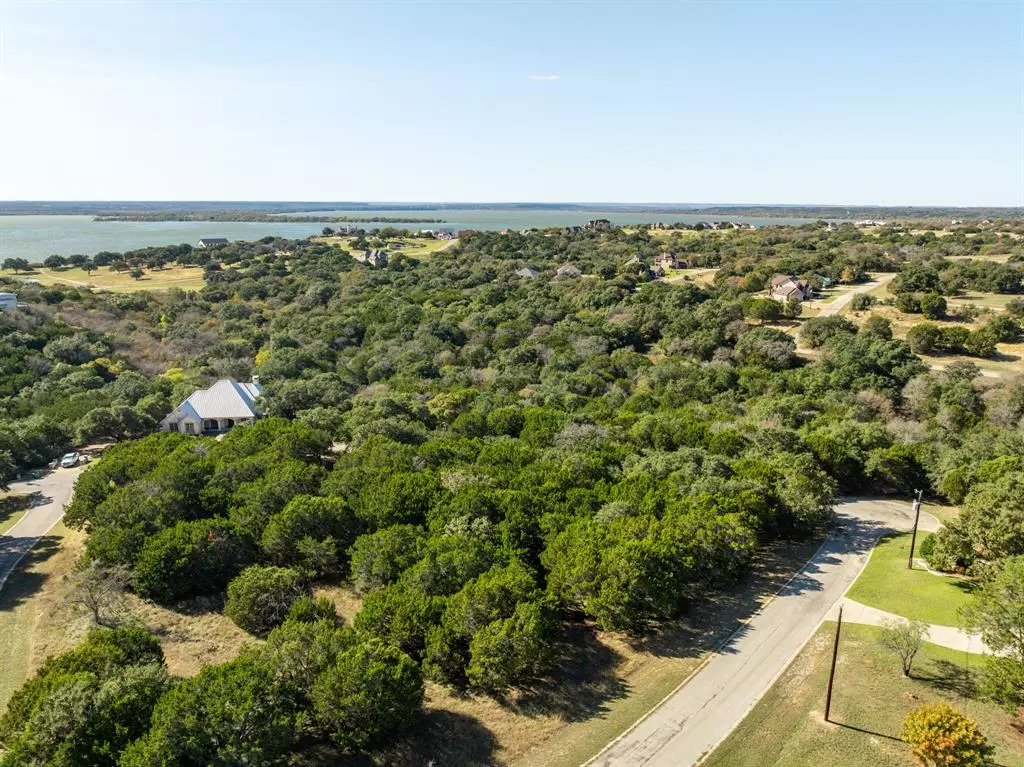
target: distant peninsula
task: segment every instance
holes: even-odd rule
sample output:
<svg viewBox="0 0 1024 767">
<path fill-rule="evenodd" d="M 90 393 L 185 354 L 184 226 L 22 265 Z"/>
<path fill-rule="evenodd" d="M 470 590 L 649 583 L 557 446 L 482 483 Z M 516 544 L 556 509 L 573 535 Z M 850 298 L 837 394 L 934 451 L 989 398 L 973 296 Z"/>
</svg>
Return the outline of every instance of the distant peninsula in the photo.
<svg viewBox="0 0 1024 767">
<path fill-rule="evenodd" d="M 446 223 L 445 219 L 384 216 L 341 216 L 319 215 L 277 214 L 227 210 L 206 212 L 170 211 L 155 211 L 107 213 L 101 213 L 94 216 L 93 222 L 237 222 L 282 223 L 338 223 L 433 224 Z"/>
</svg>

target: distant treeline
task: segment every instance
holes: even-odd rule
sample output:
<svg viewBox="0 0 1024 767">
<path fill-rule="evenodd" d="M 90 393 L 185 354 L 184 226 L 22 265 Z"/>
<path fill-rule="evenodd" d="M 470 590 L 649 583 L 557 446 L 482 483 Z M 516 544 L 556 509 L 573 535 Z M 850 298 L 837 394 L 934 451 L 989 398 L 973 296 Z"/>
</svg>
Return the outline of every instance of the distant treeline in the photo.
<svg viewBox="0 0 1024 767">
<path fill-rule="evenodd" d="M 133 222 L 164 221 L 245 222 L 298 223 L 446 223 L 444 219 L 378 216 L 355 217 L 347 216 L 282 215 L 232 210 L 207 212 L 162 211 L 151 211 L 132 213 L 104 213 L 95 215 L 93 221 L 128 221 Z"/>
<path fill-rule="evenodd" d="M 769 206 L 737 206 L 726 205 L 694 208 L 685 211 L 692 214 L 741 217 L 775 217 L 833 219 L 911 219 L 915 220 L 940 219 L 978 220 L 983 219 L 1016 221 L 1024 219 L 1024 208 L 994 207 L 961 208 L 949 207 L 909 206 L 890 207 L 878 206 Z"/>
</svg>

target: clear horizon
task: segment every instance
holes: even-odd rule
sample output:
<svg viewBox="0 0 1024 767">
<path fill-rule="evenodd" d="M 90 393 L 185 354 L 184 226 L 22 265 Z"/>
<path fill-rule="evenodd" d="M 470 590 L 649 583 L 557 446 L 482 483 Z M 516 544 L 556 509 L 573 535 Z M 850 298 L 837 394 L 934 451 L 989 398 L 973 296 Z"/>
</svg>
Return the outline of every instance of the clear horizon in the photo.
<svg viewBox="0 0 1024 767">
<path fill-rule="evenodd" d="M 580 199 L 613 199 L 627 205 L 826 205 L 838 207 L 1021 207 L 1024 199 L 1024 4 L 1007 2 L 667 3 L 646 2 L 334 3 L 104 3 L 85 1 L 58 5 L 11 1 L 0 6 L 0 98 L 12 116 L 0 125 L 5 155 L 0 197 L 9 200 L 100 201 L 379 201 L 579 204 Z M 687 199 L 731 202 L 678 203 Z"/>
</svg>

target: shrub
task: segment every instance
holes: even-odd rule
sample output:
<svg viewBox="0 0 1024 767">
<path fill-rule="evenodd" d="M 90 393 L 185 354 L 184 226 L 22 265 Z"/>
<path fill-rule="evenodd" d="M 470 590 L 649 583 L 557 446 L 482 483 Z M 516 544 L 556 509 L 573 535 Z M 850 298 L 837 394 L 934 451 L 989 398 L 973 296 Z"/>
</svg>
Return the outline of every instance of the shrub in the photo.
<svg viewBox="0 0 1024 767">
<path fill-rule="evenodd" d="M 257 636 L 266 636 L 270 630 L 284 621 L 295 602 L 307 592 L 307 587 L 300 573 L 292 569 L 254 565 L 243 570 L 228 586 L 224 613 L 243 629 Z"/>
<path fill-rule="evenodd" d="M 135 585 L 139 594 L 163 602 L 169 602 L 191 596 L 219 592 L 245 566 L 255 559 L 256 552 L 254 544 L 246 532 L 236 524 L 227 520 L 215 518 L 202 520 L 180 522 L 148 539 L 142 549 L 134 570 Z"/>
<path fill-rule="evenodd" d="M 338 570 L 342 565 L 346 552 L 358 535 L 360 524 L 343 499 L 301 495 L 292 499 L 284 509 L 271 517 L 262 536 L 262 549 L 277 565 L 302 567 L 318 575 Z"/>
<path fill-rule="evenodd" d="M 364 592 L 381 587 L 396 581 L 403 571 L 415 564 L 422 555 L 423 541 L 423 533 L 417 528 L 411 525 L 395 525 L 367 535 L 360 536 L 350 550 L 351 564 L 351 576 L 357 591 Z"/>
<path fill-rule="evenodd" d="M 395 647 L 379 640 L 373 639 L 341 653 L 334 665 L 318 677 L 310 693 L 317 721 L 336 744 L 347 750 L 363 750 L 386 734 L 406 727 L 414 721 L 422 707 L 423 689 L 419 667 L 408 655 Z"/>
<path fill-rule="evenodd" d="M 937 702 L 924 705 L 908 714 L 901 729 L 900 738 L 911 746 L 914 757 L 921 765 L 947 765 L 959 767 L 979 767 L 990 764 L 994 749 L 978 729 L 976 723 L 946 702 Z"/>
<path fill-rule="evenodd" d="M 120 767 L 151 767 L 155 765 L 256 765 L 282 764 L 291 751 L 296 737 L 297 713 L 296 700 L 276 685 L 272 668 L 255 657 L 244 656 L 225 664 L 205 667 L 197 676 L 185 680 L 163 697 L 154 709 L 149 732 L 126 749 L 119 763 Z"/>
</svg>

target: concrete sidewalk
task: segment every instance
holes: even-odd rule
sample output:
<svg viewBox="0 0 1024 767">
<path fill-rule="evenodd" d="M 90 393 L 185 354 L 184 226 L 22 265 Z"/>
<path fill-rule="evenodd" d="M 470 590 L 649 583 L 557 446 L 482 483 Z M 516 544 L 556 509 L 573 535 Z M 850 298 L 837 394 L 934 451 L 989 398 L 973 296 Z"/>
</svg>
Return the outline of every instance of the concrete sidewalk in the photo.
<svg viewBox="0 0 1024 767">
<path fill-rule="evenodd" d="M 926 639 L 930 643 L 958 651 L 974 653 L 991 653 L 979 635 L 969 633 L 957 628 L 928 623 L 928 635 Z M 843 622 L 866 625 L 879 626 L 884 621 L 893 619 L 903 621 L 908 620 L 899 615 L 871 607 L 847 598 L 843 600 Z M 829 613 L 828 620 L 836 620 L 838 613 L 838 605 Z"/>
</svg>

